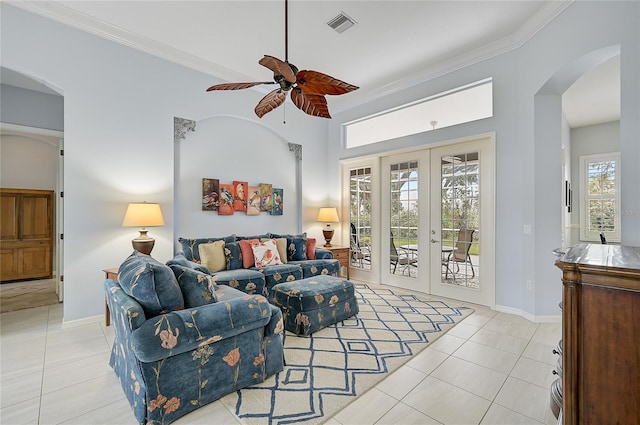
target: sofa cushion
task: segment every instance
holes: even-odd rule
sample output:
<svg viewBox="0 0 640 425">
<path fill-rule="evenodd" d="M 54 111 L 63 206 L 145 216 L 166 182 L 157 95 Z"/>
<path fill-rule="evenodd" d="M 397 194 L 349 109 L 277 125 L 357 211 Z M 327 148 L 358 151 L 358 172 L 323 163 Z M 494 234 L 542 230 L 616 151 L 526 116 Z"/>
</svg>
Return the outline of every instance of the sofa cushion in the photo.
<svg viewBox="0 0 640 425">
<path fill-rule="evenodd" d="M 224 248 L 226 259 L 226 270 L 232 270 L 239 269 L 243 268 L 243 260 L 242 253 L 239 242 L 229 242 L 231 243 L 226 243 Z"/>
<path fill-rule="evenodd" d="M 176 278 L 170 267 L 155 260 L 151 256 L 135 251 L 119 266 L 118 280 L 125 293 L 134 298 L 142 307 L 147 317 L 153 317 L 163 313 L 184 309 L 184 299 Z"/>
<path fill-rule="evenodd" d="M 179 251 L 172 259 L 168 260 L 166 264 L 169 266 L 174 265 L 178 265 L 196 270 L 205 273 L 209 274 L 209 271 L 207 267 L 201 264 L 199 264 L 189 260 L 185 257 L 183 252 Z"/>
<path fill-rule="evenodd" d="M 255 267 L 265 267 L 274 265 L 278 265 L 282 264 L 274 239 L 269 239 L 263 242 L 259 242 L 251 245 L 253 253 L 255 260 Z"/>
<path fill-rule="evenodd" d="M 288 261 L 298 261 L 307 259 L 306 248 L 306 238 L 295 237 L 291 238 L 287 238 L 288 250 Z"/>
<path fill-rule="evenodd" d="M 310 260 L 315 260 L 316 239 L 314 238 L 307 238 L 306 241 L 306 251 L 307 259 Z"/>
<path fill-rule="evenodd" d="M 214 276 L 217 284 L 220 286 L 226 285 L 243 292 L 247 294 L 263 294 L 265 291 L 265 278 L 263 274 L 255 270 L 247 269 L 237 269 L 218 272 Z"/>
<path fill-rule="evenodd" d="M 239 241 L 239 245 L 241 250 L 242 258 L 242 263 L 244 268 L 250 268 L 255 266 L 255 260 L 253 255 L 253 251 L 251 245 L 254 243 L 258 243 L 260 240 L 256 239 L 247 240 L 249 239 L 243 239 Z"/>
<path fill-rule="evenodd" d="M 236 241 L 236 235 L 232 235 L 224 237 L 204 238 L 197 238 L 193 239 L 187 238 L 178 238 L 179 243 L 181 244 L 182 250 L 186 258 L 191 261 L 198 263 L 202 262 L 201 261 L 199 253 L 199 245 L 203 243 L 209 243 L 220 240 L 224 240 L 226 242 L 232 242 Z"/>
<path fill-rule="evenodd" d="M 226 269 L 226 264 L 227 264 L 224 247 L 225 247 L 225 240 L 220 240 L 209 243 L 199 245 L 199 252 L 202 263 L 208 268 L 211 273 L 214 273 Z"/>
<path fill-rule="evenodd" d="M 196 307 L 212 303 L 217 302 L 215 291 L 216 282 L 214 277 L 196 270 L 176 264 L 173 264 L 169 266 L 176 277 L 184 298 L 185 308 Z"/>
</svg>

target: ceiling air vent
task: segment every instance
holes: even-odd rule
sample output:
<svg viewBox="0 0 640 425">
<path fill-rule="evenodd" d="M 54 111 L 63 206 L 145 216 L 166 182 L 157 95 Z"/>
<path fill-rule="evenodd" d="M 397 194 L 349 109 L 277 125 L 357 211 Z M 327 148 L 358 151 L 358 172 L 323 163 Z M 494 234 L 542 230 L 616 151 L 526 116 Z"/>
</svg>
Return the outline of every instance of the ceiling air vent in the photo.
<svg viewBox="0 0 640 425">
<path fill-rule="evenodd" d="M 341 33 L 356 24 L 354 20 L 341 11 L 339 14 L 328 22 L 327 21 L 327 25 L 334 29 L 336 32 Z"/>
</svg>

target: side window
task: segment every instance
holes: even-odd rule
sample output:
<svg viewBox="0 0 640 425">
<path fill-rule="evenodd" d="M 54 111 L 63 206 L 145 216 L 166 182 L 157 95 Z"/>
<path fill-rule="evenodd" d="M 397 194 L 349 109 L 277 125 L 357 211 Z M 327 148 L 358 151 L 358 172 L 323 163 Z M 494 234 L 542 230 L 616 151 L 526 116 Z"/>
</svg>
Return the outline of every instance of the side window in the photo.
<svg viewBox="0 0 640 425">
<path fill-rule="evenodd" d="M 581 196 L 580 218 L 581 222 L 581 240 L 588 241 L 600 241 L 599 232 L 603 232 L 608 241 L 620 241 L 621 235 L 620 228 L 619 153 L 610 153 L 606 154 L 580 156 Z"/>
</svg>

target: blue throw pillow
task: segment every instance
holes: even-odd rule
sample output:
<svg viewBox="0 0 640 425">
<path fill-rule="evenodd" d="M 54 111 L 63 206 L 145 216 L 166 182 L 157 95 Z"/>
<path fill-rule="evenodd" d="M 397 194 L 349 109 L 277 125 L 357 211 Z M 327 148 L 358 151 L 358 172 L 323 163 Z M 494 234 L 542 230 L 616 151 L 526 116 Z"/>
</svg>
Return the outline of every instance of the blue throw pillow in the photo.
<svg viewBox="0 0 640 425">
<path fill-rule="evenodd" d="M 215 294 L 215 290 L 216 282 L 214 277 L 208 274 L 200 272 L 196 270 L 173 263 L 170 267 L 176 277 L 184 298 L 186 308 L 196 307 L 217 302 L 217 298 Z"/>
<path fill-rule="evenodd" d="M 308 233 L 304 232 L 301 234 L 296 235 L 292 234 L 285 234 L 269 233 L 269 237 L 274 239 L 281 238 L 291 238 L 289 239 L 296 238 L 306 238 Z"/>
<path fill-rule="evenodd" d="M 287 237 L 287 243 L 288 247 L 287 250 L 288 261 L 296 261 L 307 260 L 306 245 L 306 238 L 296 237 L 291 238 Z"/>
<path fill-rule="evenodd" d="M 189 260 L 185 257 L 183 252 L 177 252 L 173 259 L 168 260 L 166 264 L 169 266 L 175 265 L 179 265 L 188 268 L 200 271 L 207 274 L 211 274 L 210 273 L 206 266 L 199 264 Z"/>
<path fill-rule="evenodd" d="M 189 260 L 197 263 L 201 263 L 201 260 L 199 252 L 199 245 L 205 243 L 211 243 L 219 240 L 223 240 L 228 243 L 236 241 L 236 234 L 224 237 L 204 238 L 188 239 L 190 238 L 178 238 L 179 243 L 180 243 L 185 257 Z"/>
<path fill-rule="evenodd" d="M 263 235 L 245 236 L 237 236 L 237 240 L 248 240 L 255 239 L 259 240 L 264 239 L 268 239 L 270 238 L 269 234 L 261 234 Z"/>
<path fill-rule="evenodd" d="M 153 317 L 161 314 L 184 308 L 184 300 L 180 287 L 172 270 L 166 265 L 159 262 L 148 255 L 135 251 L 120 265 L 118 273 L 118 281 L 123 290 L 140 304 L 147 318 Z"/>
<path fill-rule="evenodd" d="M 243 260 L 242 253 L 239 242 L 230 242 L 225 244 L 224 250 L 226 258 L 227 264 L 226 270 L 234 270 L 243 268 Z"/>
</svg>

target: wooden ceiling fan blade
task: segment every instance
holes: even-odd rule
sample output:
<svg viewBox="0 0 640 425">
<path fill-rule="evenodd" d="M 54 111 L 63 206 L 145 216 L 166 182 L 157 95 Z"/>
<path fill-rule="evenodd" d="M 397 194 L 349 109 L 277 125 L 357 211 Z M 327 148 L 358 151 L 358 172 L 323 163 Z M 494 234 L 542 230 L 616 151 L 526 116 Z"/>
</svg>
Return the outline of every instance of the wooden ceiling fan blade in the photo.
<svg viewBox="0 0 640 425">
<path fill-rule="evenodd" d="M 272 71 L 277 75 L 282 75 L 285 79 L 287 81 L 291 83 L 296 83 L 296 76 L 290 65 L 286 62 L 272 56 L 266 55 L 258 63 L 266 67 Z"/>
<path fill-rule="evenodd" d="M 286 93 L 280 89 L 276 89 L 269 93 L 256 105 L 255 110 L 256 115 L 261 119 L 266 113 L 270 112 L 279 106 L 285 101 L 286 97 Z"/>
<path fill-rule="evenodd" d="M 268 84 L 274 84 L 273 80 L 266 82 L 257 82 L 235 83 L 224 83 L 211 86 L 205 91 L 226 90 L 238 90 L 253 87 L 257 85 Z"/>
<path fill-rule="evenodd" d="M 326 95 L 341 95 L 358 89 L 359 87 L 345 82 L 320 72 L 309 70 L 303 70 L 298 72 L 297 76 L 297 86 L 306 93 Z"/>
<path fill-rule="evenodd" d="M 295 106 L 307 114 L 314 116 L 326 118 L 331 118 L 328 108 L 326 98 L 322 95 L 310 93 L 306 93 L 300 90 L 294 89 L 291 92 L 291 98 Z"/>
</svg>

